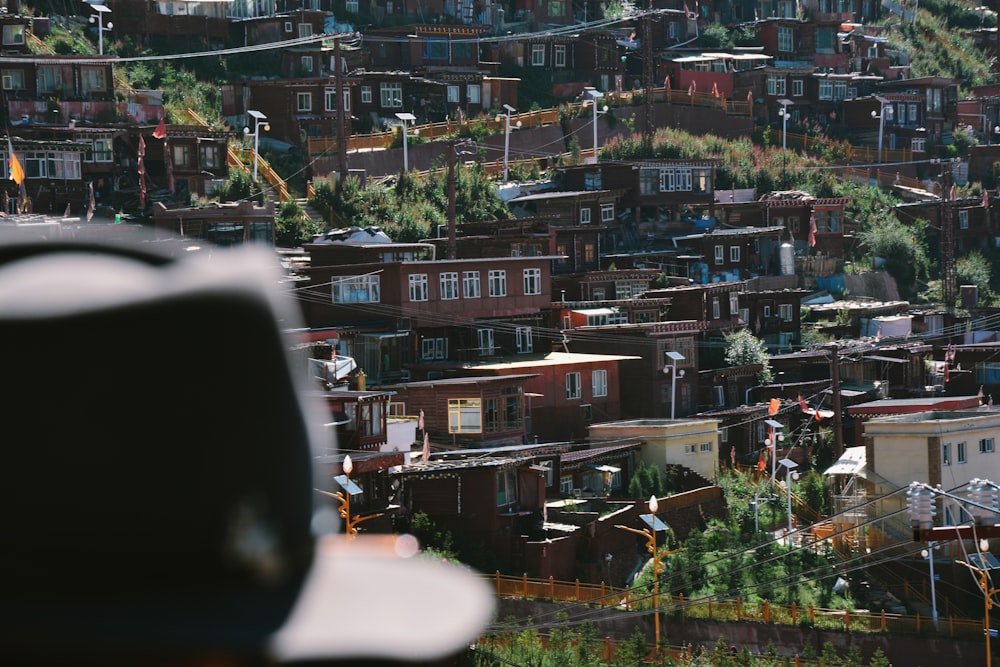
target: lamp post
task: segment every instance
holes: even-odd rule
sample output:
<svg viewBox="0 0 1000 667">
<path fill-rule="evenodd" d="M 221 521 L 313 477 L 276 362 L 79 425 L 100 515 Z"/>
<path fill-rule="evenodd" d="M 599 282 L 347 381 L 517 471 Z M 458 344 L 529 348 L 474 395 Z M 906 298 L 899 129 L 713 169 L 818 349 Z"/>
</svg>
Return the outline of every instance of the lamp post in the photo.
<svg viewBox="0 0 1000 667">
<path fill-rule="evenodd" d="M 604 93 L 596 90 L 588 90 L 591 97 L 591 103 L 593 107 L 593 139 L 594 161 L 596 164 L 598 161 L 597 125 L 597 120 L 599 111 L 598 109 L 597 100 L 604 97 Z M 601 113 L 607 112 L 608 108 L 606 104 L 601 111 Z"/>
<path fill-rule="evenodd" d="M 675 393 L 676 389 L 676 381 L 679 373 L 682 377 L 684 373 L 683 369 L 678 372 L 677 367 L 678 361 L 684 361 L 686 357 L 675 351 L 667 351 L 665 354 L 671 363 L 670 366 L 664 366 L 664 372 L 670 372 L 671 376 L 671 420 L 675 419 L 676 397 Z"/>
<path fill-rule="evenodd" d="M 777 112 L 782 119 L 782 181 L 784 186 L 786 180 L 787 150 L 787 124 L 789 116 L 788 106 L 793 104 L 792 100 L 785 99 L 781 99 L 777 101 L 781 105 L 781 109 Z"/>
<path fill-rule="evenodd" d="M 509 151 L 509 143 L 511 128 L 511 114 L 517 110 L 508 104 L 504 104 L 503 106 L 506 112 L 505 134 L 504 153 L 504 165 L 503 182 L 508 183 Z M 522 124 L 519 119 L 516 123 L 516 127 L 520 128 Z"/>
<path fill-rule="evenodd" d="M 339 512 L 340 516 L 345 522 L 345 534 L 352 539 L 358 534 L 357 524 L 382 516 L 382 512 L 361 517 L 351 515 L 350 508 L 351 496 L 361 494 L 362 490 L 350 477 L 353 467 L 353 463 L 350 455 L 345 455 L 342 465 L 344 474 L 335 476 L 334 480 L 342 487 L 342 491 L 332 492 L 316 489 L 321 493 L 335 499 L 340 503 Z"/>
<path fill-rule="evenodd" d="M 99 48 L 99 55 L 103 55 L 103 32 L 112 30 L 113 24 L 109 21 L 105 26 L 104 19 L 104 14 L 113 11 L 108 6 L 101 4 L 90 4 L 90 7 L 97 12 L 97 16 L 90 16 L 89 22 L 98 24 Z"/>
<path fill-rule="evenodd" d="M 878 147 L 878 162 L 881 163 L 883 158 L 882 155 L 883 144 L 884 124 L 887 115 L 891 120 L 893 113 L 893 106 L 886 106 L 886 100 L 882 98 L 876 98 L 880 104 L 880 108 L 879 112 L 871 111 L 871 118 L 879 120 Z"/>
<path fill-rule="evenodd" d="M 394 114 L 402 122 L 403 138 L 404 172 L 408 172 L 408 148 L 407 125 L 408 122 L 414 122 L 416 119 L 413 114 L 404 112 Z"/>
<path fill-rule="evenodd" d="M 775 485 L 776 478 L 777 452 L 777 441 L 784 441 L 784 435 L 776 432 L 783 428 L 783 424 L 772 419 L 769 419 L 764 421 L 769 429 L 769 434 L 765 441 L 765 446 L 769 449 L 774 449 L 770 452 L 772 467 L 772 490 Z"/>
<path fill-rule="evenodd" d="M 258 111 L 248 109 L 247 113 L 253 120 L 253 130 L 248 126 L 244 127 L 244 135 L 248 136 L 252 135 L 254 142 L 254 163 L 253 178 L 256 183 L 258 176 L 259 150 L 259 134 L 263 123 L 263 131 L 269 131 L 270 127 L 266 115 Z"/>
<path fill-rule="evenodd" d="M 992 666 L 990 610 L 993 605 L 992 599 L 995 594 L 1000 593 L 1000 589 L 992 587 L 991 581 L 985 559 L 985 555 L 989 548 L 988 540 L 982 539 L 979 544 L 980 554 L 973 554 L 968 557 L 970 561 L 976 558 L 983 567 L 978 567 L 965 560 L 956 560 L 955 562 L 966 567 L 978 577 L 978 584 L 984 595 L 984 625 L 986 648 L 986 663 L 988 667 Z"/>
<path fill-rule="evenodd" d="M 654 654 L 658 651 L 660 643 L 659 594 L 659 580 L 663 565 L 659 558 L 656 545 L 656 532 L 669 530 L 668 526 L 655 515 L 658 510 L 658 501 L 654 494 L 648 501 L 649 514 L 640 515 L 641 519 L 647 524 L 647 528 L 641 530 L 622 525 L 616 525 L 617 528 L 643 536 L 647 541 L 647 549 L 652 556 L 654 577 L 653 586 L 654 614 L 654 625 L 655 641 Z"/>
<path fill-rule="evenodd" d="M 929 541 L 927 549 L 921 551 L 921 555 L 927 559 L 929 564 L 929 570 L 932 612 L 932 620 L 936 630 L 938 626 L 938 612 L 936 602 L 936 594 L 933 550 L 936 543 L 933 541 Z"/>
<path fill-rule="evenodd" d="M 787 519 L 788 523 L 787 534 L 787 544 L 790 548 L 792 544 L 791 533 L 792 535 L 792 490 L 791 486 L 792 478 L 792 471 L 798 467 L 797 463 L 789 458 L 785 458 L 780 461 L 781 465 L 786 468 L 786 484 L 787 506 Z"/>
</svg>

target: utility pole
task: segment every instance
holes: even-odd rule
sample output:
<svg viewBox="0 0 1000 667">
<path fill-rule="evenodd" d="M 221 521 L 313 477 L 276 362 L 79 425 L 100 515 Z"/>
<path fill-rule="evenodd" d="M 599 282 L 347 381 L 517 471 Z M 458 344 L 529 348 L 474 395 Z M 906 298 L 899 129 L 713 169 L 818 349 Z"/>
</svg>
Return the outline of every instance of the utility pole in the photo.
<svg viewBox="0 0 1000 667">
<path fill-rule="evenodd" d="M 644 116 L 645 123 L 643 129 L 644 141 L 651 143 L 654 132 L 654 121 L 653 117 L 654 109 L 653 97 L 654 93 L 654 70 L 652 38 L 652 15 L 653 7 L 652 0 L 649 0 L 648 12 L 643 19 L 643 34 L 642 38 L 643 60 Z"/>
<path fill-rule="evenodd" d="M 948 312 L 953 314 L 956 300 L 956 284 L 954 250 L 954 202 L 951 197 L 951 172 L 952 162 L 943 162 L 942 178 L 941 217 L 941 254 L 943 298 Z"/>
<path fill-rule="evenodd" d="M 343 62 L 341 51 L 341 41 L 338 36 L 334 41 L 335 47 L 334 51 L 335 69 L 335 88 L 337 115 L 337 125 L 338 167 L 340 176 L 338 184 L 338 188 L 342 186 L 348 176 L 347 157 L 346 159 L 347 147 L 346 112 L 344 100 Z"/>
<path fill-rule="evenodd" d="M 448 206 L 447 211 L 448 236 L 447 247 L 447 258 L 452 260 L 457 258 L 456 200 L 456 176 L 455 172 L 457 160 L 457 142 L 451 141 L 448 146 L 447 153 L 447 166 L 448 170 L 447 187 Z"/>
<path fill-rule="evenodd" d="M 834 451 L 835 460 L 839 460 L 844 451 L 843 424 L 839 366 L 838 345 L 834 343 L 826 347 L 830 352 L 832 404 L 834 415 Z"/>
</svg>

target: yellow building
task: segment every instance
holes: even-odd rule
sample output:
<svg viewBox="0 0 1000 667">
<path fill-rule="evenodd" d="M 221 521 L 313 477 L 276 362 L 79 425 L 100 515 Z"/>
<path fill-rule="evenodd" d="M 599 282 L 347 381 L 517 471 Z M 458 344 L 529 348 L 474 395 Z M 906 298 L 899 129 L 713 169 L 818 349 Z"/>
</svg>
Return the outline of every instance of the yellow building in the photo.
<svg viewBox="0 0 1000 667">
<path fill-rule="evenodd" d="M 711 419 L 688 420 L 652 419 L 636 419 L 596 424 L 589 426 L 589 441 L 593 443 L 613 441 L 638 440 L 644 442 L 639 454 L 642 461 L 662 471 L 665 465 L 682 465 L 710 480 L 714 480 L 718 469 L 719 427 L 720 421 Z"/>
</svg>

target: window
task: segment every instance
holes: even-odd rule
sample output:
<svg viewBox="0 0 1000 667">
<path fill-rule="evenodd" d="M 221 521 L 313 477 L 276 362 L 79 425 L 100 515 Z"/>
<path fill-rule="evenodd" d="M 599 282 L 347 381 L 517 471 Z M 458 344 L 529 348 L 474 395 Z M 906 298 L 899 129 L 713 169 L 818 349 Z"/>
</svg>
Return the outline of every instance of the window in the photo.
<svg viewBox="0 0 1000 667">
<path fill-rule="evenodd" d="M 447 354 L 448 342 L 447 338 L 425 338 L 421 340 L 421 360 L 442 360 L 447 358 Z"/>
<path fill-rule="evenodd" d="M 594 243 L 584 243 L 583 248 L 583 262 L 586 264 L 591 264 L 595 263 L 596 259 L 596 247 Z"/>
<path fill-rule="evenodd" d="M 608 394 L 607 379 L 607 370 L 603 369 L 592 370 L 592 396 L 597 397 L 606 397 Z"/>
<path fill-rule="evenodd" d="M 497 506 L 500 507 L 512 504 L 518 502 L 518 489 L 516 469 L 512 468 L 508 468 L 496 472 L 497 502 Z"/>
<path fill-rule="evenodd" d="M 959 464 L 963 464 L 967 462 L 966 455 L 966 447 L 965 442 L 959 442 L 956 446 L 956 451 L 957 461 Z"/>
<path fill-rule="evenodd" d="M 447 85 L 447 103 L 460 103 L 460 87 L 456 85 Z"/>
<path fill-rule="evenodd" d="M 800 97 L 804 95 L 804 84 L 803 80 L 799 79 L 794 79 L 792 82 L 792 95 L 795 97 Z"/>
<path fill-rule="evenodd" d="M 480 355 L 486 356 L 495 354 L 494 333 L 493 329 L 477 329 L 478 347 L 478 351 Z"/>
<path fill-rule="evenodd" d="M 591 210 L 588 208 L 581 208 L 579 214 L 579 220 L 580 224 L 589 224 L 591 221 Z"/>
<path fill-rule="evenodd" d="M 111 162 L 113 158 L 112 145 L 112 139 L 111 135 L 99 135 L 94 137 L 93 142 L 93 154 L 95 162 Z"/>
<path fill-rule="evenodd" d="M 763 316 L 768 319 L 771 315 L 771 310 L 772 310 L 770 305 L 764 305 L 763 308 Z"/>
<path fill-rule="evenodd" d="M 25 39 L 25 25 L 21 24 L 11 24 L 3 26 L 3 45 L 19 45 L 24 43 Z"/>
<path fill-rule="evenodd" d="M 786 85 L 786 80 L 784 76 L 774 75 L 769 75 L 767 79 L 767 89 L 768 95 L 775 96 L 780 96 L 785 95 Z"/>
<path fill-rule="evenodd" d="M 908 105 L 910 124 L 918 124 L 918 103 L 910 103 Z"/>
<path fill-rule="evenodd" d="M 842 81 L 835 81 L 834 84 L 834 100 L 843 100 L 847 98 L 847 86 L 846 82 Z"/>
<path fill-rule="evenodd" d="M 958 213 L 959 229 L 969 229 L 969 212 L 966 208 L 966 210 L 960 210 Z"/>
<path fill-rule="evenodd" d="M 449 433 L 482 433 L 481 410 L 481 398 L 468 398 L 466 399 L 448 399 Z"/>
<path fill-rule="evenodd" d="M 740 261 L 741 249 L 739 246 L 730 246 L 729 251 L 730 249 L 730 262 L 737 263 Z"/>
<path fill-rule="evenodd" d="M 334 277 L 331 282 L 332 303 L 380 303 L 380 275 L 363 275 L 361 276 L 352 276 Z"/>
<path fill-rule="evenodd" d="M 926 152 L 926 138 L 911 138 L 911 150 L 914 152 Z"/>
<path fill-rule="evenodd" d="M 824 79 L 819 81 L 818 94 L 820 100 L 833 100 L 833 82 L 827 79 Z"/>
<path fill-rule="evenodd" d="M 465 298 L 479 298 L 481 295 L 480 275 L 478 271 L 463 271 L 463 294 Z"/>
<path fill-rule="evenodd" d="M 364 104 L 371 104 L 373 99 L 372 90 L 372 86 L 361 86 L 361 102 Z"/>
<path fill-rule="evenodd" d="M 792 28 L 788 27 L 778 27 L 778 51 L 788 53 L 794 51 L 794 32 Z"/>
<path fill-rule="evenodd" d="M 107 91 L 107 85 L 104 68 L 88 67 L 81 67 L 80 72 L 80 80 L 82 92 L 86 93 L 91 92 L 103 92 Z"/>
<path fill-rule="evenodd" d="M 945 466 L 951 466 L 951 444 L 942 444 L 942 464 Z"/>
<path fill-rule="evenodd" d="M 491 270 L 488 274 L 488 288 L 490 297 L 503 297 L 507 295 L 506 280 L 506 271 L 502 270 Z"/>
<path fill-rule="evenodd" d="M 346 0 L 345 5 L 345 11 L 349 13 L 356 14 L 359 12 L 359 0 Z"/>
<path fill-rule="evenodd" d="M 979 443 L 979 453 L 994 453 L 994 438 L 987 438 L 985 439 L 981 439 Z"/>
<path fill-rule="evenodd" d="M 779 315 L 782 320 L 787 322 L 791 322 L 793 318 L 793 308 L 791 304 L 778 304 L 778 311 Z"/>
<path fill-rule="evenodd" d="M 740 308 L 738 311 L 738 315 L 743 324 L 749 324 L 749 308 Z"/>
<path fill-rule="evenodd" d="M 533 351 L 533 346 L 532 331 L 531 327 L 518 326 L 515 330 L 515 339 L 516 351 L 520 354 L 529 353 Z"/>
<path fill-rule="evenodd" d="M 424 47 L 423 56 L 425 60 L 447 60 L 449 52 L 447 39 L 439 38 L 426 38 L 423 43 Z"/>
<path fill-rule="evenodd" d="M 720 427 L 720 441 L 726 444 L 729 440 L 729 427 Z"/>
<path fill-rule="evenodd" d="M 303 72 L 308 73 L 313 73 L 313 56 L 300 56 L 300 67 Z"/>
<path fill-rule="evenodd" d="M 298 27 L 298 37 L 307 37 L 312 36 L 313 32 L 311 24 L 307 23 L 299 23 L 297 27 Z"/>
<path fill-rule="evenodd" d="M 293 32 L 293 24 L 291 21 L 287 21 L 285 22 L 284 23 L 284 32 L 289 33 Z"/>
<path fill-rule="evenodd" d="M 560 478 L 560 493 L 567 496 L 572 495 L 573 491 L 573 479 L 572 475 L 562 475 Z"/>
<path fill-rule="evenodd" d="M 731 315 L 736 315 L 740 311 L 739 306 L 738 293 L 733 292 L 729 294 L 729 311 Z"/>
<path fill-rule="evenodd" d="M 447 272 L 440 275 L 441 300 L 453 300 L 459 298 L 459 281 L 457 272 Z"/>
<path fill-rule="evenodd" d="M 659 170 L 653 169 L 640 169 L 639 179 L 640 191 L 640 195 L 651 195 L 656 194 L 660 186 L 660 174 Z"/>
<path fill-rule="evenodd" d="M 296 96 L 297 104 L 297 111 L 301 113 L 304 112 L 310 112 L 312 109 L 312 97 L 310 92 L 298 92 Z"/>
<path fill-rule="evenodd" d="M 62 85 L 61 71 L 56 67 L 41 66 L 36 69 L 36 76 L 37 88 L 39 93 L 49 93 L 57 91 Z"/>
<path fill-rule="evenodd" d="M 173 166 L 176 167 L 188 167 L 192 166 L 191 149 L 190 145 L 171 145 L 172 152 Z"/>
<path fill-rule="evenodd" d="M 697 446 L 693 444 L 684 444 L 684 451 L 685 455 L 690 455 L 695 454 L 697 450 Z"/>
<path fill-rule="evenodd" d="M 566 374 L 566 396 L 567 400 L 580 399 L 582 396 L 580 372 L 571 372 Z"/>
<path fill-rule="evenodd" d="M 720 300 L 717 296 L 712 299 L 712 319 L 721 319 L 721 307 Z"/>
<path fill-rule="evenodd" d="M 324 110 L 328 112 L 332 112 L 337 110 L 336 95 L 336 88 L 324 88 Z"/>
<path fill-rule="evenodd" d="M 702 452 L 711 452 L 713 448 L 712 447 L 712 443 L 710 442 L 704 442 L 706 443 L 701 443 L 699 446 L 699 450 Z"/>
<path fill-rule="evenodd" d="M 380 86 L 380 103 L 383 108 L 403 108 L 402 83 L 382 83 Z"/>
<path fill-rule="evenodd" d="M 545 62 L 545 44 L 531 44 L 531 66 L 544 66 Z"/>
<path fill-rule="evenodd" d="M 600 171 L 586 172 L 584 178 L 584 189 L 590 191 L 602 189 L 602 175 Z"/>
<path fill-rule="evenodd" d="M 554 67 L 566 67 L 566 45 L 556 45 L 554 48 Z"/>
<path fill-rule="evenodd" d="M 613 222 L 615 218 L 614 203 L 606 203 L 601 205 L 601 222 Z"/>
<path fill-rule="evenodd" d="M 205 141 L 207 142 L 199 142 L 198 146 L 199 150 L 199 159 L 200 167 L 207 170 L 215 169 L 221 166 L 220 153 L 220 145 Z"/>
<path fill-rule="evenodd" d="M 410 301 L 428 301 L 428 278 L 426 274 L 410 274 L 408 277 L 408 292 Z"/>
<path fill-rule="evenodd" d="M 554 18 L 563 17 L 565 13 L 565 4 L 563 0 L 548 0 L 546 9 L 548 17 Z"/>
<path fill-rule="evenodd" d="M 716 245 L 714 248 L 714 254 L 715 264 L 720 265 L 724 263 L 724 246 L 720 245 Z"/>
<path fill-rule="evenodd" d="M 539 295 L 542 293 L 541 278 L 541 269 L 533 268 L 531 269 L 523 269 L 523 277 L 524 295 Z"/>
<path fill-rule="evenodd" d="M 20 90 L 24 88 L 23 77 L 23 72 L 19 70 L 2 70 L 2 87 L 6 90 Z"/>
<path fill-rule="evenodd" d="M 480 104 L 481 100 L 481 87 L 477 84 L 467 85 L 467 100 L 469 104 Z"/>
</svg>

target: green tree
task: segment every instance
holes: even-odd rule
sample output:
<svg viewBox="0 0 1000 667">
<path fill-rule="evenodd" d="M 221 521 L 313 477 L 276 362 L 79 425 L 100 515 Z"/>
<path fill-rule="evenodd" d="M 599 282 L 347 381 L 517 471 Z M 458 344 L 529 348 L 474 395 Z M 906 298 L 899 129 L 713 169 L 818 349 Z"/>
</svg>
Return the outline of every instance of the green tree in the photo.
<svg viewBox="0 0 1000 667">
<path fill-rule="evenodd" d="M 278 247 L 297 247 L 310 240 L 321 231 L 320 226 L 309 218 L 296 201 L 286 201 L 279 208 L 275 221 L 275 242 Z"/>
<path fill-rule="evenodd" d="M 973 250 L 956 261 L 955 269 L 956 277 L 959 285 L 974 285 L 978 288 L 980 303 L 989 304 L 995 300 L 991 287 L 992 279 L 992 263 L 984 256 L 980 250 Z"/>
<path fill-rule="evenodd" d="M 759 364 L 763 368 L 758 374 L 757 379 L 760 384 L 768 384 L 774 379 L 770 364 L 770 356 L 762 340 L 758 339 L 749 329 L 741 329 L 724 335 L 726 347 L 724 357 L 726 363 L 730 366 L 753 365 Z"/>
<path fill-rule="evenodd" d="M 924 243 L 924 232 L 925 224 L 915 223 L 911 226 L 904 225 L 893 216 L 886 216 L 863 227 L 860 236 L 862 245 L 873 255 L 884 259 L 886 271 L 896 280 L 900 295 L 904 298 L 911 298 L 917 293 L 917 278 L 926 278 L 929 264 Z"/>
</svg>

